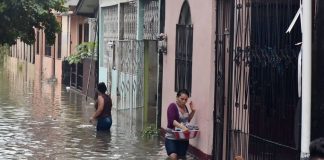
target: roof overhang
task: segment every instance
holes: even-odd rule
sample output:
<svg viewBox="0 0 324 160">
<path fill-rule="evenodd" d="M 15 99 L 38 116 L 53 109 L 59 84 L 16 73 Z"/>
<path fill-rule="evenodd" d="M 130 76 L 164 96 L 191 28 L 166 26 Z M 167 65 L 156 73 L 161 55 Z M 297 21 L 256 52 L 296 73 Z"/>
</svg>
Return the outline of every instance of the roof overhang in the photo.
<svg viewBox="0 0 324 160">
<path fill-rule="evenodd" d="M 99 5 L 99 0 L 79 0 L 79 1 L 76 8 L 76 14 L 79 15 L 87 17 L 91 17 L 92 19 L 95 15 L 95 13 Z"/>
</svg>

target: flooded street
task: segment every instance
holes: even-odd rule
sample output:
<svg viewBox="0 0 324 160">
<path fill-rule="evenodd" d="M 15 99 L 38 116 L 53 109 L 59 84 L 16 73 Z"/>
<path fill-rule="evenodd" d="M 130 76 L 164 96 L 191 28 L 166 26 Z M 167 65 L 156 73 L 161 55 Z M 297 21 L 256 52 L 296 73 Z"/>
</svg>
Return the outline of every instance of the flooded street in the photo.
<svg viewBox="0 0 324 160">
<path fill-rule="evenodd" d="M 94 124 L 90 124 L 88 120 L 90 116 L 94 111 L 93 102 L 91 98 L 85 101 L 85 97 L 74 91 L 67 91 L 64 86 L 48 82 L 42 81 L 36 75 L 32 65 L 9 61 L 4 67 L 0 63 L 0 159 L 167 159 L 163 141 L 159 137 L 146 138 L 141 137 L 141 131 L 147 126 L 155 123 L 155 112 L 149 111 L 144 112 L 144 109 L 112 111 L 113 119 L 113 124 L 110 133 L 97 133 Z"/>
</svg>

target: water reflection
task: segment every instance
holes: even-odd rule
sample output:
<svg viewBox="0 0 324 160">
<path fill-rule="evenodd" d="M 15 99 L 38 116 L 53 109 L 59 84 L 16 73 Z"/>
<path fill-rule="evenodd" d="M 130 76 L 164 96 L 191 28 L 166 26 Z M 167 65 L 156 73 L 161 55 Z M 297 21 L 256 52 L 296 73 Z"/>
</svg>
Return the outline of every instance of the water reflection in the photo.
<svg viewBox="0 0 324 160">
<path fill-rule="evenodd" d="M 35 68 L 24 63 L 18 62 L 14 59 L 9 58 L 4 66 L 0 66 L 0 147 L 0 159 L 166 159 L 166 154 L 164 148 L 163 141 L 157 138 L 145 139 L 141 137 L 140 132 L 144 127 L 151 123 L 155 123 L 155 118 L 149 118 L 156 114 L 149 109 L 145 115 L 142 109 L 123 110 L 121 111 L 112 110 L 113 120 L 113 124 L 110 132 L 96 132 L 95 125 L 88 122 L 89 118 L 94 111 L 91 99 L 86 102 L 84 97 L 77 93 L 72 91 L 67 91 L 64 87 L 41 80 L 39 73 L 35 73 Z"/>
</svg>

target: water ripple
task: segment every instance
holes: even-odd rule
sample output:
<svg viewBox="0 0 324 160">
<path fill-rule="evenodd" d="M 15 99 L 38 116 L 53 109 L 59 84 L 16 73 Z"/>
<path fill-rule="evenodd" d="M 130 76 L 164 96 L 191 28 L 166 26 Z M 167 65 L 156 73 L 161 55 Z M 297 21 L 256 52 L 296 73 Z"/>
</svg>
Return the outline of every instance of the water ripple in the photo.
<svg viewBox="0 0 324 160">
<path fill-rule="evenodd" d="M 27 76 L 24 72 L 15 70 L 14 66 L 4 69 L 0 68 L 0 147 L 0 159 L 96 159 L 155 159 L 166 159 L 166 155 L 163 142 L 159 138 L 143 139 L 141 136 L 140 131 L 148 124 L 154 123 L 155 119 L 151 120 L 143 120 L 144 109 L 136 109 L 132 114 L 129 110 L 121 111 L 113 111 L 113 124 L 110 132 L 106 133 L 96 132 L 95 125 L 89 123 L 88 121 L 94 110 L 93 105 L 93 101 L 85 101 L 84 97 L 73 91 L 66 92 L 66 88 L 57 84 L 49 84 L 31 76 Z"/>
</svg>

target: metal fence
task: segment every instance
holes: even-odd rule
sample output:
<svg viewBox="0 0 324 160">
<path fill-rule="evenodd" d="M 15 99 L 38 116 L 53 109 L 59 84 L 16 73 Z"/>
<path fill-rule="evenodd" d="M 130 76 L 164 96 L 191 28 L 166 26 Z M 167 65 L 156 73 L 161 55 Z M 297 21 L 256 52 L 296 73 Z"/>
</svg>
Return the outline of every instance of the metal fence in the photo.
<svg viewBox="0 0 324 160">
<path fill-rule="evenodd" d="M 144 2 L 144 39 L 151 40 L 152 40 L 156 39 L 159 32 L 159 1 L 157 0 L 147 0 L 145 1 Z"/>
<path fill-rule="evenodd" d="M 118 88 L 118 93 L 119 97 L 117 101 L 118 109 L 125 109 L 132 108 L 143 107 L 144 103 L 144 41 L 130 40 L 128 41 L 117 41 L 116 46 L 117 50 L 116 57 L 116 69 L 118 72 L 118 80 L 117 84 Z"/>
<path fill-rule="evenodd" d="M 300 108 L 298 104 L 299 99 L 297 89 L 297 58 L 300 47 L 295 44 L 301 41 L 300 27 L 298 26 L 289 34 L 284 33 L 298 9 L 299 5 L 299 0 L 234 0 L 230 1 L 220 1 L 218 21 L 216 48 L 216 96 L 217 100 L 222 99 L 227 89 L 228 95 L 227 108 L 215 110 L 215 121 L 220 123 L 215 124 L 215 134 L 217 138 L 214 142 L 214 153 L 221 153 L 221 150 L 226 150 L 226 155 L 227 159 L 232 159 L 236 156 L 241 156 L 245 159 L 254 160 L 288 160 L 299 159 L 300 123 Z M 223 134 L 220 125 L 226 125 L 226 149 L 222 146 L 219 134 Z M 219 101 L 215 107 L 217 108 L 225 106 L 225 102 Z M 229 72 L 225 74 L 225 62 L 228 63 Z M 227 76 L 229 86 L 223 86 Z M 214 159 L 222 159 L 222 157 L 215 155 Z M 226 61 L 226 56 L 228 56 L 229 61 Z"/>
</svg>

